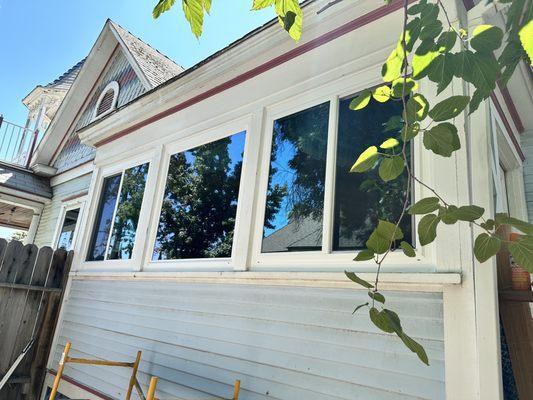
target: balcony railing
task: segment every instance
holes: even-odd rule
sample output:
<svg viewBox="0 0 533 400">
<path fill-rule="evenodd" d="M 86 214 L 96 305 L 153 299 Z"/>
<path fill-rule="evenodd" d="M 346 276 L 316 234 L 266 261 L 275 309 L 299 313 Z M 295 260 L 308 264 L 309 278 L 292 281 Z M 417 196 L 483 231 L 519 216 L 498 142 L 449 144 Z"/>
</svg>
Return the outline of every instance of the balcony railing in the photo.
<svg viewBox="0 0 533 400">
<path fill-rule="evenodd" d="M 25 168 L 29 168 L 32 156 L 37 144 L 38 132 L 12 123 L 7 121 L 0 115 L 0 162 L 3 162 L 19 166 Z"/>
</svg>

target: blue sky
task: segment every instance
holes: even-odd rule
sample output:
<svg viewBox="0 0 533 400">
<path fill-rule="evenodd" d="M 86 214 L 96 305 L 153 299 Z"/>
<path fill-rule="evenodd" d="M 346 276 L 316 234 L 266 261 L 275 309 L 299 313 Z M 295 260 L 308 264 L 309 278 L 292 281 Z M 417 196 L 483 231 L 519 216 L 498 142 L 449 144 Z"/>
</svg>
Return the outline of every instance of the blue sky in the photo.
<svg viewBox="0 0 533 400">
<path fill-rule="evenodd" d="M 180 0 L 173 9 L 154 21 L 150 13 L 157 0 L 58 0 L 34 1 L 0 0 L 0 44 L 2 51 L 0 66 L 0 113 L 9 121 L 23 126 L 27 112 L 20 100 L 37 85 L 49 83 L 87 55 L 107 19 L 110 18 L 186 68 L 195 64 L 273 17 L 273 10 L 250 11 L 252 0 L 214 0 L 211 15 L 206 18 L 203 36 L 198 41 L 192 34 L 182 14 Z"/>
</svg>

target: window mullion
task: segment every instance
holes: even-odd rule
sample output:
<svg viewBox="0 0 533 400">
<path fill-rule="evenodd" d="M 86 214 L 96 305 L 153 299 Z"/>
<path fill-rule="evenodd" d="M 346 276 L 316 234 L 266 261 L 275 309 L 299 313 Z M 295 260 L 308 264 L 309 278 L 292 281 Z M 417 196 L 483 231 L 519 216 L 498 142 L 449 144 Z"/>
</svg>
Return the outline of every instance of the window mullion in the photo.
<svg viewBox="0 0 533 400">
<path fill-rule="evenodd" d="M 336 154 L 338 127 L 338 119 L 339 97 L 335 95 L 330 101 L 328 128 L 326 167 L 325 181 L 323 221 L 322 249 L 322 253 L 328 254 L 332 252 L 333 230 L 333 223 L 335 187 Z"/>
<path fill-rule="evenodd" d="M 111 222 L 110 228 L 104 254 L 104 260 L 108 260 L 108 254 L 111 237 L 113 235 L 113 231 L 116 215 L 120 200 L 121 191 L 125 173 L 124 169 L 121 174 L 121 178 L 119 186 L 117 193 L 117 197 L 112 217 Z"/>
</svg>

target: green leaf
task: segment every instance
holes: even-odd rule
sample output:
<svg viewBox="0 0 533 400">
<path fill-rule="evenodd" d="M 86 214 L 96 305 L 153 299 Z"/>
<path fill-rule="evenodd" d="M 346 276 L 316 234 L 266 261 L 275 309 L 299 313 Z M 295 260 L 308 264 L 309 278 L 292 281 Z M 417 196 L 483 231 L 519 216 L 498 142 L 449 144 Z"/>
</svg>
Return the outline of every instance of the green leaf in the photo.
<svg viewBox="0 0 533 400">
<path fill-rule="evenodd" d="M 381 293 L 377 292 L 369 291 L 368 294 L 368 296 L 374 300 L 383 304 L 385 303 L 385 298 Z"/>
<path fill-rule="evenodd" d="M 377 101 L 383 103 L 389 100 L 391 96 L 391 89 L 388 85 L 384 85 L 377 88 L 373 90 L 372 97 Z"/>
<path fill-rule="evenodd" d="M 406 107 L 407 119 L 410 121 L 421 121 L 428 115 L 429 104 L 426 98 L 421 94 L 417 93 L 410 97 L 407 102 Z"/>
<path fill-rule="evenodd" d="M 298 0 L 275 0 L 275 9 L 278 16 L 279 23 L 289 34 L 292 39 L 299 42 L 302 32 L 302 11 L 300 6 Z"/>
<path fill-rule="evenodd" d="M 395 131 L 399 131 L 402 127 L 403 123 L 401 116 L 393 116 L 388 119 L 386 123 L 383 124 L 383 132 Z"/>
<path fill-rule="evenodd" d="M 157 4 L 154 8 L 152 12 L 153 18 L 156 19 L 163 13 L 169 10 L 174 5 L 175 1 L 176 0 L 159 0 Z"/>
<path fill-rule="evenodd" d="M 405 126 L 402 132 L 402 139 L 405 143 L 406 142 L 412 139 L 417 136 L 420 130 L 420 126 L 419 123 L 415 122 Z"/>
<path fill-rule="evenodd" d="M 400 246 L 402 249 L 405 255 L 409 257 L 415 257 L 416 255 L 416 253 L 413 247 L 408 243 L 404 241 L 403 240 L 400 244 Z"/>
<path fill-rule="evenodd" d="M 392 95 L 397 98 L 401 98 L 403 95 L 407 96 L 413 91 L 417 89 L 418 85 L 416 81 L 411 78 L 405 78 L 401 77 L 393 81 L 392 86 Z"/>
<path fill-rule="evenodd" d="M 455 117 L 461 113 L 465 109 L 468 104 L 470 97 L 466 96 L 456 95 L 457 96 L 452 96 L 442 101 L 437 104 L 430 110 L 428 114 L 433 120 L 438 122 L 447 120 Z"/>
<path fill-rule="evenodd" d="M 431 24 L 433 21 L 437 20 L 439 13 L 439 8 L 437 4 L 427 4 L 427 6 L 422 9 L 421 12 L 421 18 L 423 25 Z"/>
<path fill-rule="evenodd" d="M 533 19 L 520 29 L 519 34 L 520 41 L 524 50 L 525 50 L 529 58 L 530 66 L 533 62 Z"/>
<path fill-rule="evenodd" d="M 397 78 L 401 75 L 401 69 L 403 64 L 404 58 L 403 53 L 398 53 L 396 47 L 391 53 L 382 67 L 382 71 L 381 71 L 384 82 L 391 82 Z"/>
<path fill-rule="evenodd" d="M 182 0 L 182 5 L 184 14 L 187 21 L 189 22 L 191 30 L 198 39 L 201 36 L 203 28 L 204 13 L 204 9 L 203 0 Z"/>
<path fill-rule="evenodd" d="M 501 245 L 501 241 L 498 237 L 490 235 L 486 233 L 482 233 L 476 238 L 474 246 L 474 254 L 477 260 L 481 263 L 485 262 L 492 257 L 497 254 L 500 249 Z"/>
<path fill-rule="evenodd" d="M 454 46 L 456 42 L 457 38 L 457 34 L 452 30 L 448 30 L 450 31 L 443 32 L 439 37 L 437 41 L 438 51 L 442 53 L 450 51 Z"/>
<path fill-rule="evenodd" d="M 387 333 L 393 333 L 394 329 L 389 325 L 389 320 L 385 314 L 381 311 L 381 312 L 376 309 L 377 308 L 372 307 L 369 311 L 369 315 L 371 320 L 378 329 Z"/>
<path fill-rule="evenodd" d="M 438 197 L 428 197 L 422 199 L 418 201 L 409 208 L 408 213 L 412 215 L 423 214 L 427 214 L 432 212 L 438 209 L 440 201 Z"/>
<path fill-rule="evenodd" d="M 390 149 L 395 147 L 399 145 L 400 143 L 397 139 L 393 138 L 390 138 L 386 140 L 380 145 L 380 148 L 385 149 Z"/>
<path fill-rule="evenodd" d="M 424 348 L 420 344 L 403 332 L 399 335 L 398 335 L 407 348 L 414 352 L 423 363 L 429 366 L 429 360 Z"/>
<path fill-rule="evenodd" d="M 365 90 L 359 94 L 351 100 L 349 107 L 352 110 L 358 110 L 362 109 L 368 105 L 370 101 L 371 97 L 372 94 L 370 90 Z"/>
<path fill-rule="evenodd" d="M 405 38 L 406 48 L 407 52 L 411 52 L 416 41 L 419 37 L 421 30 L 422 26 L 420 18 L 417 17 L 412 20 L 406 25 L 406 34 Z M 399 49 L 403 49 L 402 47 Z"/>
<path fill-rule="evenodd" d="M 509 225 L 529 235 L 533 235 L 533 225 L 527 222 L 518 219 L 513 217 L 511 217 L 504 213 L 498 213 L 495 217 L 495 222 L 500 225 L 505 224 Z"/>
<path fill-rule="evenodd" d="M 424 133 L 423 144 L 427 149 L 432 151 L 436 154 L 446 157 L 450 157 L 452 153 L 461 147 L 459 138 L 457 133 L 457 129 L 453 124 L 445 122 L 435 126 Z"/>
<path fill-rule="evenodd" d="M 347 271 L 345 271 L 345 275 L 352 281 L 368 289 L 375 287 L 370 283 L 363 279 L 358 277 L 355 273 Z"/>
<path fill-rule="evenodd" d="M 454 66 L 454 75 L 471 83 L 483 93 L 487 93 L 495 89 L 497 79 L 500 73 L 500 68 L 498 63 L 492 55 L 481 53 L 474 53 L 468 50 L 453 55 L 455 56 Z"/>
<path fill-rule="evenodd" d="M 385 158 L 382 160 L 378 171 L 379 175 L 383 181 L 387 182 L 395 179 L 402 174 L 405 166 L 403 158 L 400 156 L 394 156 L 389 158 Z"/>
<path fill-rule="evenodd" d="M 364 172 L 368 170 L 373 167 L 378 157 L 378 150 L 376 146 L 371 146 L 364 151 L 358 158 L 351 168 L 349 172 Z"/>
<path fill-rule="evenodd" d="M 386 318 L 388 326 L 399 336 L 402 334 L 403 330 L 402 328 L 400 319 L 398 315 L 394 311 L 387 309 L 382 309 L 381 314 Z"/>
<path fill-rule="evenodd" d="M 528 272 L 533 273 L 533 236 L 526 236 L 516 241 L 509 244 L 509 250 L 515 262 L 523 268 L 527 270 Z"/>
<path fill-rule="evenodd" d="M 389 250 L 391 245 L 391 241 L 403 239 L 403 233 L 401 229 L 394 224 L 384 220 L 380 220 L 377 227 L 376 227 L 369 237 L 366 243 L 366 246 L 373 251 L 378 254 L 382 254 Z"/>
<path fill-rule="evenodd" d="M 490 25 L 480 25 L 475 28 L 472 34 L 472 38 L 470 42 L 471 47 L 481 53 L 491 53 L 497 49 L 501 46 L 503 36 L 503 32 L 500 28 Z"/>
<path fill-rule="evenodd" d="M 478 206 L 472 205 L 464 206 L 460 207 L 455 211 L 455 215 L 459 220 L 464 221 L 471 222 L 476 220 L 480 218 L 484 213 L 484 208 Z"/>
<path fill-rule="evenodd" d="M 418 235 L 420 243 L 423 246 L 428 244 L 434 241 L 436 237 L 436 230 L 438 225 L 440 221 L 440 217 L 433 214 L 429 214 L 422 217 L 418 225 Z"/>
<path fill-rule="evenodd" d="M 430 50 L 423 52 L 419 53 L 417 49 L 412 59 L 412 77 L 417 80 L 423 78 L 429 71 L 432 64 L 435 59 L 439 54 L 439 52 L 435 50 Z"/>
<path fill-rule="evenodd" d="M 368 249 L 364 249 L 360 251 L 359 251 L 357 255 L 354 259 L 354 261 L 365 261 L 370 260 L 374 258 L 374 253 L 372 250 Z"/>
<path fill-rule="evenodd" d="M 423 27 L 419 36 L 420 40 L 434 39 L 435 38 L 441 33 L 443 28 L 442 26 L 442 22 L 440 20 L 436 20 L 428 24 Z"/>
<path fill-rule="evenodd" d="M 437 94 L 439 94 L 451 83 L 454 73 L 455 63 L 455 57 L 450 54 L 446 53 L 440 55 L 434 59 L 428 72 L 428 78 L 433 82 L 437 83 Z"/>
<path fill-rule="evenodd" d="M 356 307 L 352 313 L 353 314 L 354 314 L 361 308 L 369 305 L 368 301 L 367 303 L 361 304 Z"/>
<path fill-rule="evenodd" d="M 253 3 L 252 10 L 257 10 L 265 8 L 270 6 L 274 4 L 275 0 L 253 0 Z"/>
<path fill-rule="evenodd" d="M 495 227 L 495 222 L 493 219 L 489 219 L 485 222 L 480 223 L 480 226 L 485 229 L 488 230 L 493 230 Z"/>
<path fill-rule="evenodd" d="M 453 205 L 449 205 L 448 207 L 440 207 L 439 210 L 439 216 L 444 224 L 450 225 L 455 224 L 458 220 L 456 213 L 458 209 L 457 207 Z"/>
</svg>

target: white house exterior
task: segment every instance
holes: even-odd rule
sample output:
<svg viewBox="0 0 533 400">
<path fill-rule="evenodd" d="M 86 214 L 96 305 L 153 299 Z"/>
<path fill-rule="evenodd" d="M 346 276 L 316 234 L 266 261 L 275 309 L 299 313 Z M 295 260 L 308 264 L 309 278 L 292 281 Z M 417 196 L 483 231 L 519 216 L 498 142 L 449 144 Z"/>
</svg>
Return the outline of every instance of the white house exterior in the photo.
<svg viewBox="0 0 533 400">
<path fill-rule="evenodd" d="M 138 349 L 143 351 L 139 377 L 146 386 L 151 375 L 159 377 L 158 398 L 213 399 L 230 396 L 234 379 L 240 379 L 242 400 L 345 399 L 499 399 L 503 397 L 497 287 L 495 261 L 478 264 L 472 253 L 475 230 L 466 223 L 440 227 L 437 241 L 418 250 L 414 259 L 394 251 L 380 275 L 388 306 L 400 314 L 406 332 L 426 347 L 430 365 L 425 367 L 396 337 L 377 331 L 364 312 L 352 314 L 354 307 L 366 301 L 367 293 L 345 278 L 344 270 L 358 271 L 363 278 L 374 278 L 375 264 L 353 261 L 355 250 L 344 249 L 338 242 L 336 174 L 343 137 L 343 100 L 381 82 L 380 68 L 401 31 L 401 2 L 384 5 L 371 1 L 341 2 L 317 14 L 329 2 L 317 0 L 304 3 L 304 32 L 299 43 L 292 42 L 274 20 L 188 70 L 181 68 L 109 20 L 49 125 L 31 164 L 38 173 L 48 175 L 52 192 L 39 209 L 33 225 L 35 244 L 57 246 L 63 239 L 76 252 L 48 366 L 47 385 L 52 383 L 65 342 L 72 341 L 72 355 L 89 358 L 131 359 Z M 533 122 L 530 72 L 522 65 L 506 88 L 502 87 L 472 115 L 456 117 L 463 148 L 448 158 L 430 156 L 417 136 L 411 152 L 416 173 L 453 204 L 475 204 L 531 221 L 533 213 Z M 177 153 L 191 158 L 190 150 L 226 139 L 243 147 L 231 154 L 242 164 L 229 254 L 211 257 L 177 257 L 161 243 L 167 240 L 159 218 L 168 198 L 168 171 Z M 320 224 L 307 229 L 318 234 L 319 240 L 301 239 L 298 225 L 277 240 L 285 242 L 283 251 L 274 240 L 265 245 L 264 235 L 274 126 L 305 111 L 323 126 L 323 192 Z M 69 398 L 124 398 L 130 372 L 118 369 L 67 364 L 59 391 Z M 472 7 L 445 0 L 450 18 L 468 29 L 484 22 L 502 25 L 501 9 L 481 3 Z M 141 198 L 127 247 L 115 237 L 115 223 L 105 222 L 106 206 L 115 222 L 118 209 L 136 194 Z M 130 175 L 139 173 L 143 190 L 121 197 Z M 455 80 L 442 96 L 472 93 L 470 88 Z M 437 100 L 436 88 L 422 80 L 420 89 L 433 105 Z M 416 186 L 415 199 L 430 194 Z M 286 242 L 292 236 L 294 252 Z M 64 224 L 67 215 L 74 223 Z"/>
</svg>

